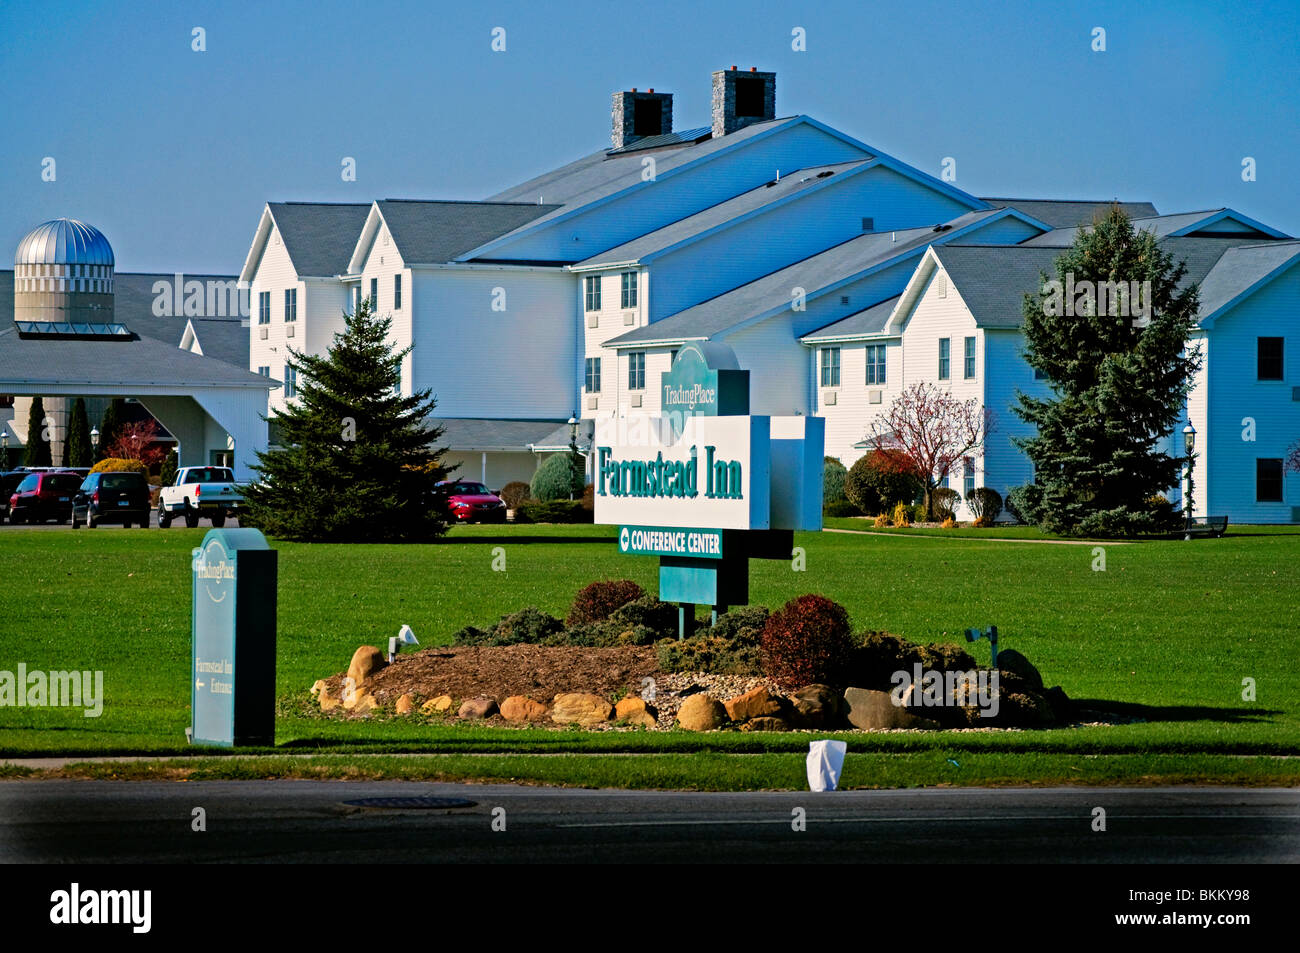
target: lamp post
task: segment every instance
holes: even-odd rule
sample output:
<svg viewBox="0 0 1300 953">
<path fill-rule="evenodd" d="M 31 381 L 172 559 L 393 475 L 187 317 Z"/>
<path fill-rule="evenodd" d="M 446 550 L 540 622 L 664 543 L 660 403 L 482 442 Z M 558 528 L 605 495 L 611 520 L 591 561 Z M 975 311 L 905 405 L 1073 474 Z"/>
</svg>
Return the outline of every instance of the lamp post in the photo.
<svg viewBox="0 0 1300 953">
<path fill-rule="evenodd" d="M 569 462 L 570 466 L 570 501 L 574 500 L 574 493 L 577 473 L 576 464 L 578 451 L 577 446 L 577 432 L 578 422 L 575 416 L 571 416 L 568 421 L 568 425 L 570 430 L 570 458 Z"/>
<path fill-rule="evenodd" d="M 100 431 L 96 428 L 92 428 L 90 435 L 92 446 L 92 456 L 97 456 L 97 452 L 100 436 Z"/>
<path fill-rule="evenodd" d="M 3 447 L 4 467 L 6 471 L 10 469 L 9 454 L 8 446 L 9 440 L 9 436 L 7 430 L 0 432 L 0 443 Z"/>
<path fill-rule="evenodd" d="M 1187 461 L 1187 491 L 1185 501 L 1185 540 L 1190 540 L 1193 515 L 1193 460 L 1195 445 L 1196 431 L 1190 422 L 1183 430 L 1184 445 Z"/>
</svg>

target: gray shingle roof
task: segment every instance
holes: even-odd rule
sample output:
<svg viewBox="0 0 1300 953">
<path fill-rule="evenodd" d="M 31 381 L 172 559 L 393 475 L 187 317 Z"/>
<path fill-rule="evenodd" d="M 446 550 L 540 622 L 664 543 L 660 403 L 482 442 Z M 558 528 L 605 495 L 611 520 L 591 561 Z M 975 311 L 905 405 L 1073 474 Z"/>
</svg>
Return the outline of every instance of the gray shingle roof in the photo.
<svg viewBox="0 0 1300 953">
<path fill-rule="evenodd" d="M 1226 250 L 1203 280 L 1200 289 L 1200 313 L 1204 318 L 1212 315 L 1259 281 L 1300 255 L 1300 241 L 1277 241 L 1232 247 Z"/>
<path fill-rule="evenodd" d="M 809 296 L 825 288 L 920 249 L 953 231 L 1000 213 L 999 208 L 967 213 L 947 224 L 952 227 L 939 233 L 930 227 L 866 234 L 852 239 L 697 305 L 614 338 L 606 343 L 617 347 L 646 343 L 708 339 L 738 325 L 790 304 L 791 287 L 804 287 Z"/>
<path fill-rule="evenodd" d="M 705 126 L 691 129 L 640 138 L 620 148 L 607 150 L 606 155 L 616 156 L 632 152 L 644 152 L 648 150 L 690 143 L 705 139 L 711 135 L 711 126 Z"/>
<path fill-rule="evenodd" d="M 299 276 L 329 277 L 345 273 L 370 208 L 370 203 L 321 203 L 286 202 L 268 204 L 288 254 Z"/>
<path fill-rule="evenodd" d="M 560 206 L 523 203 L 490 203 L 467 201 L 434 201 L 387 199 L 376 202 L 405 264 L 441 264 L 553 211 Z M 351 235 L 354 247 L 359 229 Z"/>
<path fill-rule="evenodd" d="M 179 381 L 196 386 L 212 385 L 271 388 L 275 382 L 223 361 L 180 350 L 174 341 L 166 342 L 146 335 L 124 340 L 94 340 L 22 339 L 11 317 L 13 313 L 13 271 L 0 271 L 0 316 L 11 316 L 0 320 L 0 380 L 19 381 L 31 383 L 88 384 L 109 382 L 130 385 L 172 384 Z M 131 316 L 118 310 L 117 320 L 133 330 Z M 135 276 L 143 278 L 164 278 L 169 276 Z"/>
<path fill-rule="evenodd" d="M 554 419 L 529 420 L 474 418 L 439 418 L 428 421 L 444 428 L 444 432 L 438 443 L 456 451 L 524 451 L 531 445 L 543 446 L 558 430 L 563 429 L 563 444 L 568 444 L 568 430 L 566 422 Z"/>
<path fill-rule="evenodd" d="M 114 278 L 114 303 L 116 320 L 126 325 L 132 332 L 154 338 L 172 346 L 178 345 L 188 320 L 185 315 L 155 316 L 153 306 L 157 295 L 154 290 L 155 282 L 164 281 L 169 289 L 175 285 L 175 275 L 118 272 Z M 186 275 L 181 276 L 185 282 L 196 280 L 203 283 L 206 289 L 208 282 L 235 282 L 236 276 L 206 275 Z M 223 318 L 213 315 L 208 319 L 216 321 L 224 320 L 238 328 L 241 316 L 236 313 Z M 12 314 L 12 309 L 0 312 L 0 317 Z M 240 365 L 247 367 L 246 356 Z"/>
<path fill-rule="evenodd" d="M 249 365 L 250 343 L 250 328 L 238 321 L 191 318 L 189 320 L 193 327 L 203 356 L 222 361 L 247 369 Z"/>
<path fill-rule="evenodd" d="M 870 160 L 864 160 L 812 167 L 783 175 L 779 182 L 759 187 L 578 263 L 578 267 L 612 263 L 638 261 L 661 250 L 698 236 L 712 229 L 745 215 L 863 166 Z"/>
<path fill-rule="evenodd" d="M 1155 217 L 1159 214 L 1151 202 L 1117 202 L 1112 201 L 993 198 L 986 197 L 982 199 L 991 204 L 1016 208 L 1024 213 L 1056 228 L 1070 227 L 1090 223 L 1096 214 L 1103 212 L 1113 204 L 1117 204 L 1131 217 Z"/>
<path fill-rule="evenodd" d="M 883 330 L 894 308 L 901 296 L 894 296 L 831 324 L 801 338 L 801 340 L 810 343 L 841 338 L 862 336 L 879 333 Z"/>
</svg>

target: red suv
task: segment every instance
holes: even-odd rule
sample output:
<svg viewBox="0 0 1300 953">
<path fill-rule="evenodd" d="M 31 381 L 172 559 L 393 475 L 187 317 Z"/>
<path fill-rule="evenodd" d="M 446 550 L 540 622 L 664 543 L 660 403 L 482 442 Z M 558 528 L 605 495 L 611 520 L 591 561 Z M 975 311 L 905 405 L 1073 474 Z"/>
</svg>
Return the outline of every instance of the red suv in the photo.
<svg viewBox="0 0 1300 953">
<path fill-rule="evenodd" d="M 450 515 L 460 522 L 484 521 L 489 522 L 505 522 L 507 509 L 506 504 L 497 496 L 493 494 L 481 483 L 462 481 L 445 481 L 437 484 L 435 489 Z"/>
<path fill-rule="evenodd" d="M 36 472 L 28 474 L 18 485 L 9 499 L 9 519 L 12 524 L 45 522 L 52 519 L 62 523 L 70 521 L 72 510 L 72 501 L 83 479 L 78 474 L 69 472 Z"/>
</svg>

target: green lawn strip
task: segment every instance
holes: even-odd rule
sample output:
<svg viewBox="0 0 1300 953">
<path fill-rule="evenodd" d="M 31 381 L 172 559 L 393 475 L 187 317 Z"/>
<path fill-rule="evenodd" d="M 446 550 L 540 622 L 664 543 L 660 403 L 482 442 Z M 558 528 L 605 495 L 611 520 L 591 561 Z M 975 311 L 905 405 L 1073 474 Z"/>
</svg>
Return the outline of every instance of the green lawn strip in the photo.
<svg viewBox="0 0 1300 953">
<path fill-rule="evenodd" d="M 1291 690 L 1295 636 L 1300 624 L 1300 537 L 1294 527 L 1236 527 L 1229 538 L 1105 546 L 1106 570 L 1094 572 L 1094 548 L 1013 543 L 979 546 L 962 539 L 936 539 L 914 547 L 888 537 L 825 533 L 795 535 L 806 556 L 806 572 L 785 561 L 752 561 L 751 598 L 772 607 L 805 592 L 819 592 L 845 605 L 857 629 L 884 629 L 917 641 L 960 642 L 965 627 L 999 625 L 1003 647 L 1018 648 L 1074 699 L 1095 699 L 1097 707 L 1121 704 L 1148 723 L 1103 729 L 1110 745 L 1186 752 L 1300 749 L 1300 698 Z M 0 707 L 0 753 L 21 754 L 187 753 L 190 650 L 190 552 L 205 530 L 63 532 L 15 529 L 0 534 L 0 669 L 104 670 L 106 702 L 101 718 L 87 718 L 74 709 Z M 283 699 L 302 693 L 315 679 L 342 670 L 358 644 L 379 644 L 409 622 L 425 647 L 443 644 L 465 624 L 483 625 L 528 604 L 563 617 L 577 588 L 595 579 L 629 577 L 654 591 L 657 561 L 617 555 L 611 527 L 456 527 L 446 542 L 424 546 L 328 546 L 277 542 L 280 569 L 277 685 Z M 453 750 L 542 746 L 555 750 L 552 731 L 539 742 L 500 728 L 498 734 L 382 718 L 358 723 L 282 717 L 276 736 L 281 745 Z M 596 734 L 563 744 L 685 749 L 663 735 Z M 1062 733 L 1084 749 L 1093 744 L 1084 730 L 1025 734 L 1031 747 L 1051 747 Z M 1243 700 L 1243 679 L 1254 679 L 1257 697 Z M 498 548 L 505 550 L 506 572 L 492 571 Z M 988 664 L 987 643 L 971 647 L 978 662 Z M 802 748 L 807 738 L 795 735 L 779 744 Z"/>
<path fill-rule="evenodd" d="M 40 776 L 124 780 L 193 780 L 318 779 L 517 782 L 576 787 L 718 791 L 807 790 L 806 761 L 800 754 L 759 754 L 751 757 L 712 753 L 632 756 L 586 755 L 532 756 L 528 755 L 314 756 L 307 758 L 202 758 L 171 761 L 73 764 Z M 1043 753 L 983 753 L 940 749 L 908 753 L 851 753 L 846 757 L 841 783 L 842 788 L 896 788 L 942 786 L 1190 784 L 1295 786 L 1300 784 L 1300 765 L 1293 759 L 1204 755 L 1087 755 Z"/>
</svg>

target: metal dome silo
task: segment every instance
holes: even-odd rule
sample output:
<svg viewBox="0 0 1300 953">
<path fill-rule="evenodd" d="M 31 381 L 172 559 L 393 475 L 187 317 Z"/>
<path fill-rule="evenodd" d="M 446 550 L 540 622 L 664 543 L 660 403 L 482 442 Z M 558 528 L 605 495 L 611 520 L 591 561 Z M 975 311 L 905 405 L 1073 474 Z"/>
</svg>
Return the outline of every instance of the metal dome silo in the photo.
<svg viewBox="0 0 1300 953">
<path fill-rule="evenodd" d="M 114 321 L 114 256 L 110 244 L 99 230 L 74 219 L 61 218 L 41 224 L 21 240 L 14 255 L 14 320 L 19 321 L 39 321 L 61 323 L 105 323 Z"/>
</svg>

